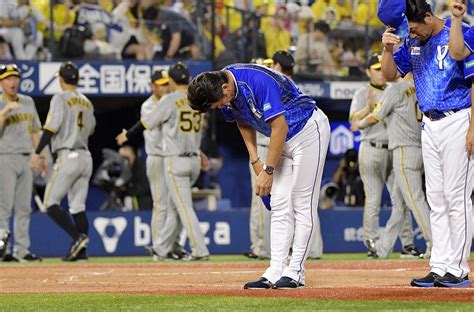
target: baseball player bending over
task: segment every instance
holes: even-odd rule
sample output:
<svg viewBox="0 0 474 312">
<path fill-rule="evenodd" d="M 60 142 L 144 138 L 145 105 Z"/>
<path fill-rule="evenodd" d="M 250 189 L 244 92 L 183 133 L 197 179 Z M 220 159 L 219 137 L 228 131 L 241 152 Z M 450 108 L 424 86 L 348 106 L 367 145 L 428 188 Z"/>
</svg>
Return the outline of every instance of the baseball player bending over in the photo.
<svg viewBox="0 0 474 312">
<path fill-rule="evenodd" d="M 472 161 L 471 154 L 474 143 L 474 129 L 471 125 L 472 103 L 472 78 L 474 74 L 474 56 L 470 56 L 463 62 L 454 60 L 449 53 L 449 41 L 451 20 L 443 20 L 433 15 L 430 5 L 424 0 L 406 0 L 406 16 L 409 22 L 410 36 L 395 53 L 394 47 L 401 39 L 390 29 L 386 30 L 382 39 L 384 47 L 382 62 L 382 71 L 387 80 L 394 80 L 411 72 L 413 73 L 419 106 L 424 115 L 422 125 L 422 151 L 425 170 L 427 199 L 431 209 L 430 216 L 433 244 L 430 262 L 430 271 L 425 277 L 412 280 L 411 285 L 421 287 L 470 287 L 471 283 L 468 278 L 469 268 L 468 259 L 470 255 L 472 239 Z M 460 21 L 453 20 L 455 27 L 462 27 L 461 32 L 466 32 L 469 27 L 459 25 Z"/>
<path fill-rule="evenodd" d="M 385 233 L 376 245 L 378 255 L 383 258 L 388 258 L 393 249 L 397 237 L 401 230 L 406 212 L 402 210 L 408 207 L 412 211 L 428 246 L 423 256 L 427 258 L 430 254 L 431 242 L 431 229 L 429 219 L 429 208 L 422 187 L 422 181 L 423 165 L 421 149 L 421 125 L 422 115 L 419 109 L 414 86 L 412 80 L 407 80 L 392 84 L 386 89 L 380 101 L 381 105 L 377 106 L 373 112 L 361 121 L 355 121 L 352 125 L 351 130 L 363 129 L 381 122 L 386 122 L 389 140 L 388 147 L 393 154 L 393 168 L 395 183 L 392 192 L 399 193 L 395 196 L 401 197 L 406 205 L 399 205 L 393 206 L 390 218 L 385 228 Z"/>
<path fill-rule="evenodd" d="M 96 121 L 94 115 L 94 108 L 89 99 L 77 90 L 77 86 L 79 79 L 79 71 L 75 64 L 68 62 L 61 65 L 58 75 L 62 92 L 52 98 L 43 134 L 35 153 L 32 158 L 32 167 L 37 169 L 41 158 L 40 153 L 47 144 L 51 141 L 52 152 L 57 154 L 52 176 L 45 190 L 44 204 L 50 217 L 65 231 L 69 234 L 73 241 L 69 251 L 63 261 L 83 260 L 87 259 L 86 248 L 89 242 L 88 235 L 89 222 L 87 218 L 85 204 L 89 186 L 89 182 L 92 172 L 92 158 L 88 148 L 88 139 L 95 129 Z M 74 222 L 73 223 L 70 217 L 59 205 L 66 194 L 68 195 L 69 211 Z"/>
<path fill-rule="evenodd" d="M 200 228 L 199 221 L 193 208 L 191 187 L 199 176 L 202 162 L 202 156 L 200 151 L 202 114 L 192 110 L 188 103 L 187 96 L 187 86 L 190 76 L 188 68 L 182 63 L 178 62 L 169 68 L 170 85 L 173 92 L 162 97 L 151 113 L 146 115 L 135 125 L 129 131 L 125 130 L 116 138 L 119 146 L 129 139 L 145 130 L 151 130 L 157 127 L 162 127 L 164 152 L 165 180 L 169 190 L 173 208 L 167 212 L 163 232 L 165 236 L 157 239 L 161 242 L 156 251 L 160 257 L 164 257 L 172 251 L 173 245 L 179 235 L 181 228 L 180 224 L 172 221 L 177 219 L 176 217 L 170 218 L 170 214 L 178 214 L 181 224 L 185 226 L 192 250 L 192 254 L 184 260 L 208 260 L 209 252 L 206 246 L 204 236 Z"/>
<path fill-rule="evenodd" d="M 188 97 L 192 108 L 204 112 L 210 109 L 221 109 L 228 121 L 236 121 L 249 153 L 249 157 L 256 175 L 256 192 L 259 197 L 271 194 L 271 255 L 270 266 L 259 280 L 244 284 L 244 289 L 268 289 L 272 288 L 293 289 L 305 287 L 305 263 L 314 234 L 314 221 L 316 217 L 321 179 L 329 141 L 330 129 L 327 117 L 317 106 L 312 98 L 303 94 L 290 79 L 279 73 L 260 65 L 252 64 L 236 64 L 227 66 L 223 71 L 205 72 L 196 77 L 189 86 Z M 256 131 L 270 137 L 270 142 L 266 160 L 258 159 L 256 140 Z M 287 262 L 290 242 L 294 236 L 292 260 Z M 290 230 L 290 219 L 296 217 L 294 230 Z"/>
<path fill-rule="evenodd" d="M 33 181 L 32 173 L 29 164 L 32 151 L 39 144 L 40 130 L 41 126 L 34 102 L 31 97 L 18 94 L 18 90 L 20 83 L 20 72 L 15 64 L 0 66 L 0 83 L 3 92 L 0 98 L 0 229 L 0 260 L 6 262 L 15 261 L 40 261 L 42 259 L 29 251 L 30 243 L 29 229 L 31 210 L 31 200 Z M 9 225 L 12 212 L 13 216 L 14 237 L 13 256 L 8 249 L 9 231 Z M 41 170 L 46 171 L 45 162 Z"/>
</svg>

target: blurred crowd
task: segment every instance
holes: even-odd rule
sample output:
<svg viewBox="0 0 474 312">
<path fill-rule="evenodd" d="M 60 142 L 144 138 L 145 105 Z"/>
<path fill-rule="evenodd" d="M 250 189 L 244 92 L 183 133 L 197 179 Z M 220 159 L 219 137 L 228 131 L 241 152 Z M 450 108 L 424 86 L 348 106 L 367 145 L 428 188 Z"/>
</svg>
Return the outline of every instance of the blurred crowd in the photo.
<svg viewBox="0 0 474 312">
<path fill-rule="evenodd" d="M 310 73 L 328 76 L 348 76 L 356 72 L 361 73 L 367 56 L 380 50 L 380 36 L 384 27 L 377 18 L 377 0 L 215 0 L 214 38 L 212 34 L 211 1 L 178 0 L 0 0 L 0 60 L 50 60 L 54 58 L 109 60 L 130 59 L 134 60 L 207 59 L 215 58 L 217 68 L 235 62 L 248 62 L 254 58 L 269 58 L 275 51 L 284 50 L 292 52 L 296 60 L 296 73 Z M 448 16 L 448 0 L 432 0 L 436 15 Z M 214 40 L 214 55 L 210 52 Z M 468 16 L 467 23 L 473 19 Z"/>
</svg>

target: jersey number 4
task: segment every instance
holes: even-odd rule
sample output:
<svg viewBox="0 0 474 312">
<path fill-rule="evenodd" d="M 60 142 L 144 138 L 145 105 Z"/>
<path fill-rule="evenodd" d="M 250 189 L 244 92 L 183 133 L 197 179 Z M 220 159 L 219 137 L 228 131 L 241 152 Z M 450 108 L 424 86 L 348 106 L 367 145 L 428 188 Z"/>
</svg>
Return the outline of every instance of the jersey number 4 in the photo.
<svg viewBox="0 0 474 312">
<path fill-rule="evenodd" d="M 84 122 L 83 117 L 84 113 L 83 111 L 79 111 L 77 118 L 77 125 L 81 132 L 83 131 L 84 127 Z"/>
<path fill-rule="evenodd" d="M 200 113 L 199 112 L 187 110 L 188 111 L 181 111 L 180 114 L 180 129 L 184 132 L 188 132 L 192 131 L 199 132 L 201 128 L 202 117 Z"/>
</svg>

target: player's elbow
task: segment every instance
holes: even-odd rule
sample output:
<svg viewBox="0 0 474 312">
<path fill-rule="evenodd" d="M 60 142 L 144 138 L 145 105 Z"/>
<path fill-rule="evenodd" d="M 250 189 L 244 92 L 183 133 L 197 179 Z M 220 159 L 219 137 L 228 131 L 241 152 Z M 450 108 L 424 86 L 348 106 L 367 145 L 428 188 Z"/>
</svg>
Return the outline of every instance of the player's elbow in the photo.
<svg viewBox="0 0 474 312">
<path fill-rule="evenodd" d="M 462 52 L 459 51 L 454 49 L 450 49 L 450 53 L 451 57 L 452 58 L 457 61 L 463 61 L 465 57 Z"/>
</svg>

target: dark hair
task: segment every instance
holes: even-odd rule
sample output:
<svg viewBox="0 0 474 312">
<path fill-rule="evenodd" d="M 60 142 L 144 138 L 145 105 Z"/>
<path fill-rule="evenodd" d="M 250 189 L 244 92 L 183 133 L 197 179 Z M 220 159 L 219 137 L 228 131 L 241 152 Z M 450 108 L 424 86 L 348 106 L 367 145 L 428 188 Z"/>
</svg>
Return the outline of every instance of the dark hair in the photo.
<svg viewBox="0 0 474 312">
<path fill-rule="evenodd" d="M 223 95 L 222 86 L 223 84 L 228 82 L 227 74 L 223 71 L 213 71 L 211 72 L 205 72 L 200 74 L 195 78 L 191 82 L 188 88 L 188 98 L 191 108 L 200 112 L 204 113 L 208 111 L 213 103 L 215 103 L 222 99 Z"/>
<path fill-rule="evenodd" d="M 330 28 L 329 24 L 324 21 L 318 21 L 314 23 L 314 30 L 318 30 L 324 34 L 328 34 L 330 30 Z"/>
<path fill-rule="evenodd" d="M 292 77 L 294 73 L 294 69 L 293 66 L 284 66 L 280 64 L 280 65 L 282 69 L 282 73 L 286 75 L 291 77 L 291 75 Z"/>
<path fill-rule="evenodd" d="M 426 18 L 427 13 L 433 14 L 432 11 L 431 6 L 425 1 L 427 0 L 407 0 L 406 3 L 406 16 L 409 22 L 421 23 L 425 23 L 424 19 Z"/>
</svg>

